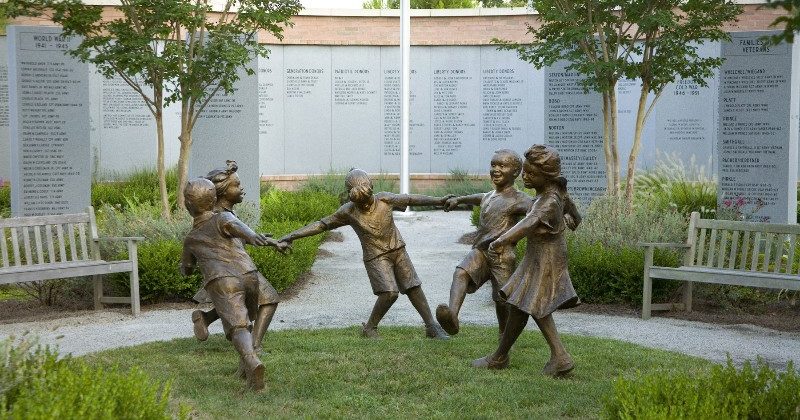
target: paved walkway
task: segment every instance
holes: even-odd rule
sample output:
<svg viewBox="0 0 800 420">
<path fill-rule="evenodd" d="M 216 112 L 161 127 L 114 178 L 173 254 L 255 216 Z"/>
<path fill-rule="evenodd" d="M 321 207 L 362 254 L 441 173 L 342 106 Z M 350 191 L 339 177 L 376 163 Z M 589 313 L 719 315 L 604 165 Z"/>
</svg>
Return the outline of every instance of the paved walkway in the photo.
<svg viewBox="0 0 800 420">
<path fill-rule="evenodd" d="M 725 362 L 727 353 L 738 363 L 761 356 L 773 366 L 782 367 L 790 360 L 800 361 L 800 334 L 780 332 L 749 325 L 724 326 L 657 317 L 647 321 L 632 317 L 610 316 L 570 312 L 556 312 L 555 319 L 560 332 L 617 339 L 650 347 L 670 350 L 721 362 Z M 360 245 L 352 229 L 346 227 L 341 229 L 345 241 L 323 243 L 321 256 L 312 267 L 312 274 L 305 288 L 295 297 L 280 304 L 271 329 L 304 328 L 328 328 L 357 325 L 366 320 L 374 301 L 362 263 Z M 37 336 L 43 344 L 57 344 L 63 353 L 79 355 L 111 348 L 191 336 L 190 310 L 168 310 L 148 311 L 146 306 L 141 316 L 134 318 L 121 310 L 90 312 L 81 316 L 41 322 L 0 325 L 0 338 L 27 333 Z M 423 282 L 423 287 L 432 310 L 439 303 L 447 301 L 453 268 L 469 250 L 470 246 L 457 243 L 457 238 L 472 229 L 466 212 L 437 212 L 419 212 L 412 218 L 397 220 L 397 224 L 407 243 L 407 249 Z M 467 297 L 462 312 L 462 323 L 492 325 L 495 318 L 493 305 L 487 287 Z M 401 296 L 381 325 L 421 325 L 421 320 L 406 298 Z M 221 332 L 221 325 L 216 322 L 211 329 L 212 334 Z M 535 330 L 535 323 L 529 323 L 529 329 Z"/>
</svg>

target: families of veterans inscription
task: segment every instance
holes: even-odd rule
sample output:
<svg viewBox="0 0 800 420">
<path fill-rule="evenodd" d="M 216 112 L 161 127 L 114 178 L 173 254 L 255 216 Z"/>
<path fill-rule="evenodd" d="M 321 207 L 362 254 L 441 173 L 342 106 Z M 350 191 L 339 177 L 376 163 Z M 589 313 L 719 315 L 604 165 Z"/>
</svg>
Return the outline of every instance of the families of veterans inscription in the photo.
<svg viewBox="0 0 800 420">
<path fill-rule="evenodd" d="M 88 67 L 64 53 L 79 44 L 79 39 L 62 37 L 60 28 L 42 27 L 10 26 L 8 30 L 9 47 L 13 46 L 13 52 L 9 57 L 9 84 L 12 200 L 12 213 L 17 216 L 59 214 L 83 211 L 90 201 L 90 180 L 89 106 L 86 102 L 89 96 Z"/>
<path fill-rule="evenodd" d="M 796 220 L 798 94 L 798 72 L 792 73 L 793 58 L 798 52 L 791 44 L 768 45 L 762 39 L 765 32 L 731 33 L 731 41 L 722 43 L 721 53 L 725 61 L 720 70 L 719 132 L 718 146 L 719 166 L 718 211 L 727 210 L 746 220 L 793 224 Z"/>
</svg>

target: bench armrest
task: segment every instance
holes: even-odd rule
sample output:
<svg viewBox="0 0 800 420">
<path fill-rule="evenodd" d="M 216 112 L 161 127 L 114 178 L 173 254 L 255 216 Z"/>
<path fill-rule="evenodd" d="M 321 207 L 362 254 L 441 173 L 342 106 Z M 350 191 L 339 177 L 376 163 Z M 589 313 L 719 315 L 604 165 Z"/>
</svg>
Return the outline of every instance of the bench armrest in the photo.
<svg viewBox="0 0 800 420">
<path fill-rule="evenodd" d="M 146 239 L 143 237 L 99 237 L 93 240 L 97 241 L 143 241 Z"/>
<path fill-rule="evenodd" d="M 651 248 L 690 248 L 690 245 L 683 243 L 654 243 L 640 242 L 636 245 L 640 247 Z"/>
</svg>

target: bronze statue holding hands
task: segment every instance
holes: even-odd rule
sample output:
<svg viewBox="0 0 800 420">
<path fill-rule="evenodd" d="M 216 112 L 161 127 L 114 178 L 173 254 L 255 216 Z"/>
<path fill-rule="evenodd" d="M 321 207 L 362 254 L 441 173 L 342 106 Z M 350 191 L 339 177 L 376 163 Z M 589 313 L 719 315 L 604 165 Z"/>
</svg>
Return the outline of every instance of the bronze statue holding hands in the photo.
<svg viewBox="0 0 800 420">
<path fill-rule="evenodd" d="M 534 188 L 537 192 L 533 207 L 523 219 L 491 243 L 488 248 L 488 254 L 500 255 L 506 247 L 512 246 L 523 237 L 527 237 L 527 249 L 522 261 L 503 287 L 499 291 L 500 297 L 506 301 L 508 309 L 508 319 L 498 347 L 494 353 L 474 361 L 473 367 L 500 369 L 507 367 L 509 360 L 509 351 L 525 327 L 529 317 L 533 317 L 550 347 L 551 356 L 543 370 L 544 374 L 552 376 L 564 375 L 574 369 L 574 363 L 560 340 L 552 315 L 555 310 L 577 306 L 580 301 L 573 288 L 567 267 L 567 248 L 564 233 L 567 226 L 564 215 L 568 199 L 566 179 L 560 176 L 561 166 L 560 158 L 556 150 L 544 145 L 533 145 L 525 154 L 526 159 L 523 168 L 523 180 L 527 188 Z"/>
<path fill-rule="evenodd" d="M 334 213 L 284 236 L 281 240 L 290 243 L 295 240 L 347 225 L 353 228 L 361 242 L 364 263 L 373 291 L 377 298 L 371 314 L 367 322 L 363 324 L 362 335 L 369 338 L 378 338 L 377 326 L 401 293 L 406 294 L 414 307 L 423 319 L 428 337 L 447 340 L 448 336 L 434 319 L 421 286 L 421 282 L 405 249 L 405 243 L 395 225 L 392 212 L 394 207 L 406 207 L 412 205 L 442 206 L 448 197 L 432 197 L 410 194 L 396 194 L 385 192 L 373 194 L 371 181 L 367 173 L 359 169 L 353 169 L 347 174 L 345 183 L 350 201 L 344 204 Z"/>
</svg>

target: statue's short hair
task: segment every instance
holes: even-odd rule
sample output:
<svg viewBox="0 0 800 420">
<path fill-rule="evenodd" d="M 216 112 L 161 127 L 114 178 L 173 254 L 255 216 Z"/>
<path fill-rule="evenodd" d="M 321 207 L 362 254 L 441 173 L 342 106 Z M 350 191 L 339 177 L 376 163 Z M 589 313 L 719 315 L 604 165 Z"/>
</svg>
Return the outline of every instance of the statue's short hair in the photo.
<svg viewBox="0 0 800 420">
<path fill-rule="evenodd" d="M 366 185 L 371 189 L 372 187 L 372 182 L 367 173 L 363 170 L 356 168 L 352 168 L 346 176 L 345 181 L 346 188 L 348 191 L 357 186 Z"/>
<path fill-rule="evenodd" d="M 184 190 L 185 205 L 190 214 L 194 216 L 205 211 L 211 211 L 214 207 L 217 195 L 215 185 L 209 180 L 205 178 L 199 177 L 188 181 Z"/>
<path fill-rule="evenodd" d="M 518 153 L 513 150 L 509 149 L 499 149 L 494 152 L 494 155 L 506 155 L 511 157 L 513 162 L 515 172 L 515 176 L 519 175 L 522 169 L 523 162 L 522 158 Z"/>
</svg>

